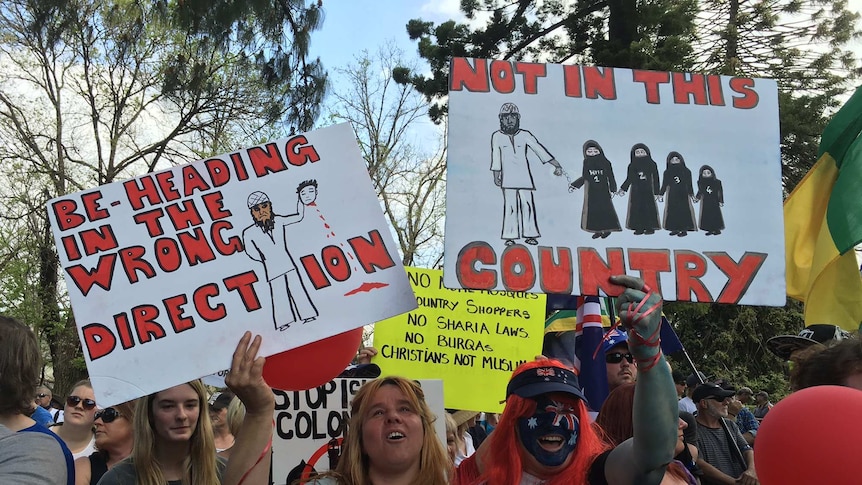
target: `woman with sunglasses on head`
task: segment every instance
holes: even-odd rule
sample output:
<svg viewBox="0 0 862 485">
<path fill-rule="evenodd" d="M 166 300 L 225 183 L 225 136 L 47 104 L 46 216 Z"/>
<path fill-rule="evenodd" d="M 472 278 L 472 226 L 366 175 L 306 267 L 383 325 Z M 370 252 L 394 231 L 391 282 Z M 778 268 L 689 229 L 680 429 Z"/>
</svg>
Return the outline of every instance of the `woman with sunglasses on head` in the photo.
<svg viewBox="0 0 862 485">
<path fill-rule="evenodd" d="M 95 443 L 98 450 L 87 457 L 78 458 L 75 462 L 75 485 L 96 485 L 101 477 L 116 464 L 131 454 L 133 445 L 133 421 L 135 400 L 99 410 L 95 414 Z"/>
<path fill-rule="evenodd" d="M 85 379 L 78 382 L 73 386 L 72 391 L 67 398 L 64 408 L 64 421 L 50 428 L 54 432 L 66 443 L 72 453 L 75 460 L 82 457 L 87 457 L 95 451 L 94 418 L 96 410 L 95 396 L 90 381 Z"/>
<path fill-rule="evenodd" d="M 216 455 L 212 425 L 206 409 L 208 402 L 207 392 L 200 380 L 178 385 L 139 399 L 136 405 L 133 425 L 134 431 L 134 444 L 130 457 L 112 468 L 99 480 L 99 485 L 254 485 L 268 482 L 271 455 L 270 451 L 275 403 L 274 394 L 262 377 L 264 357 L 256 357 L 262 341 L 258 335 L 252 340 L 250 332 L 245 332 L 234 352 L 230 372 L 224 382 L 246 406 L 246 412 L 241 431 L 237 434 L 229 462 Z"/>
</svg>

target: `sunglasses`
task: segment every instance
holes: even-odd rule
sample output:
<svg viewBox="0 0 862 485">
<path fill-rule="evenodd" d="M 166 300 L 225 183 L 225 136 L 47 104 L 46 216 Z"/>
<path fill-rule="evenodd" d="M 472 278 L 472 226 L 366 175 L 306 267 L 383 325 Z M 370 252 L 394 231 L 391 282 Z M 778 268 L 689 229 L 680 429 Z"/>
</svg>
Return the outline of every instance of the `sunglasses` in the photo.
<svg viewBox="0 0 862 485">
<path fill-rule="evenodd" d="M 47 394 L 41 393 L 36 395 L 37 398 L 43 398 L 48 396 Z"/>
<path fill-rule="evenodd" d="M 606 354 L 606 363 L 615 364 L 619 363 L 625 358 L 629 364 L 633 364 L 634 358 L 632 354 L 628 352 L 625 353 L 617 352 Z"/>
<path fill-rule="evenodd" d="M 114 408 L 109 407 L 104 409 L 97 411 L 94 416 L 94 420 L 102 419 L 103 423 L 111 423 L 117 418 L 121 416 L 121 413 Z"/>
<path fill-rule="evenodd" d="M 714 396 L 709 396 L 707 399 L 713 400 L 718 402 L 722 402 L 729 398 Z"/>
<path fill-rule="evenodd" d="M 83 399 L 77 396 L 71 395 L 66 400 L 66 404 L 71 407 L 76 407 L 80 402 L 85 410 L 90 410 L 96 407 L 96 403 L 93 399 Z"/>
</svg>

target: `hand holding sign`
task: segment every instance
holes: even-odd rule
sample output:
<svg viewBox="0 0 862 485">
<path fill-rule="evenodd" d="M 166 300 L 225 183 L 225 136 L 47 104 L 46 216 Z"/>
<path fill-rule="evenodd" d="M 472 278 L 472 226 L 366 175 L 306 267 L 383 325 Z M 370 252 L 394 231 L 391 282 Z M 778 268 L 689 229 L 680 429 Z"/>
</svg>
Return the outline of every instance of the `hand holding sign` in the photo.
<svg viewBox="0 0 862 485">
<path fill-rule="evenodd" d="M 626 287 L 625 291 L 617 298 L 617 307 L 622 325 L 629 331 L 629 348 L 639 363 L 639 370 L 646 371 L 653 367 L 658 361 L 661 354 L 659 337 L 661 321 L 662 303 L 661 295 L 650 288 L 642 279 L 624 275 L 614 275 L 609 278 L 612 283 Z"/>
</svg>

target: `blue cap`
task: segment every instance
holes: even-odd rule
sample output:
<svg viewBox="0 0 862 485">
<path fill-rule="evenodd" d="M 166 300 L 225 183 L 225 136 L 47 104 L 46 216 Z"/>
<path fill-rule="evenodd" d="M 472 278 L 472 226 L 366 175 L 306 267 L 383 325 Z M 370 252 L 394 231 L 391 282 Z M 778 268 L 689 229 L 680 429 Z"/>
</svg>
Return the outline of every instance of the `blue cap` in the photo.
<svg viewBox="0 0 862 485">
<path fill-rule="evenodd" d="M 569 369 L 550 363 L 545 367 L 526 370 L 512 377 L 507 386 L 506 397 L 514 394 L 524 398 L 532 398 L 539 395 L 556 392 L 566 393 L 582 400 L 586 401 L 579 385 L 577 376 Z"/>
<path fill-rule="evenodd" d="M 606 353 L 615 347 L 622 344 L 626 344 L 628 338 L 626 332 L 619 329 L 612 329 L 606 334 L 602 343 L 602 351 Z"/>
</svg>

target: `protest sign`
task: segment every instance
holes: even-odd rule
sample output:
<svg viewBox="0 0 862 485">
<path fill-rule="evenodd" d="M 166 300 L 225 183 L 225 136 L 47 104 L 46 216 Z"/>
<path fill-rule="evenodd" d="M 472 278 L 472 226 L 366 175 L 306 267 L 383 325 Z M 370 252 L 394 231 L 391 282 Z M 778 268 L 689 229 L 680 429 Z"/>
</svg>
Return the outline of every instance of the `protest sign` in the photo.
<svg viewBox="0 0 862 485">
<path fill-rule="evenodd" d="M 595 67 L 455 58 L 450 70 L 446 219 L 444 276 L 447 287 L 589 295 L 618 294 L 622 289 L 608 285 L 608 274 L 637 274 L 669 300 L 768 305 L 785 305 L 782 199 L 777 92 L 776 82 L 764 79 Z"/>
<path fill-rule="evenodd" d="M 362 326 L 415 308 L 415 301 L 350 126 L 343 124 L 53 199 L 46 204 L 96 399 L 103 406 L 121 402 L 228 368 L 233 351 L 244 330 L 263 336 L 262 355 L 271 355 Z"/>
<path fill-rule="evenodd" d="M 350 417 L 350 403 L 361 386 L 370 379 L 337 378 L 323 386 L 305 391 L 288 392 L 276 390 L 275 429 L 272 446 L 273 454 L 272 477 L 275 484 L 291 484 L 298 479 L 307 479 L 314 473 L 320 473 L 334 468 L 340 456 L 342 443 Z M 427 404 L 438 419 L 433 424 L 441 444 L 445 449 L 446 443 L 442 382 L 438 380 L 419 380 Z"/>
<path fill-rule="evenodd" d="M 446 289 L 443 285 L 442 271 L 407 267 L 409 279 L 416 295 L 417 310 L 376 323 L 374 329 L 374 345 L 379 351 L 373 362 L 380 367 L 383 375 L 401 375 L 417 379 L 430 378 L 443 379 L 447 408 L 489 412 L 501 412 L 507 383 L 517 365 L 532 359 L 542 351 L 546 300 L 545 295 L 521 292 L 496 292 Z"/>
</svg>

